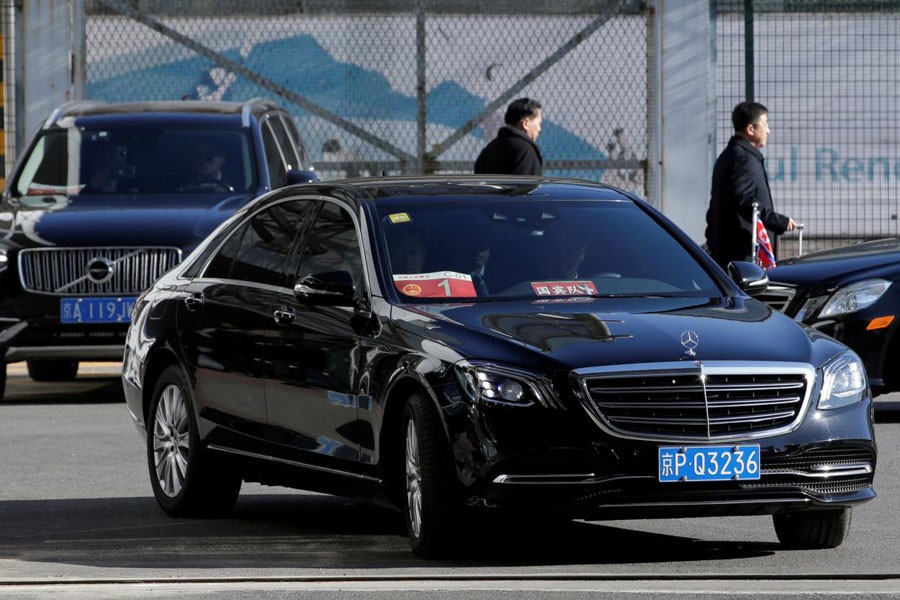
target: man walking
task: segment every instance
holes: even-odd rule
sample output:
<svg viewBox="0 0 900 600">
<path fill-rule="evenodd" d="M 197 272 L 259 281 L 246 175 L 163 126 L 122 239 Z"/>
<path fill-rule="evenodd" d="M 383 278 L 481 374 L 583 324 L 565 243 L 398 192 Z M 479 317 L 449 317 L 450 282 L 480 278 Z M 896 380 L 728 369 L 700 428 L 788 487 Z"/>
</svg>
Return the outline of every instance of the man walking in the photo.
<svg viewBox="0 0 900 600">
<path fill-rule="evenodd" d="M 707 245 L 714 260 L 725 269 L 732 260 L 752 261 L 752 245 L 753 241 L 752 220 L 753 204 L 757 203 L 761 222 L 769 232 L 769 238 L 777 240 L 776 236 L 795 229 L 795 223 L 792 218 L 775 211 L 768 182 L 763 156 L 760 149 L 766 145 L 770 130 L 768 124 L 768 109 L 761 104 L 749 101 L 740 103 L 732 111 L 732 121 L 735 132 L 716 161 L 713 173 L 710 205 L 706 216 L 707 224 L 706 233 Z"/>
<path fill-rule="evenodd" d="M 497 137 L 482 150 L 475 163 L 474 174 L 482 174 L 542 175 L 543 160 L 539 148 L 535 143 L 541 131 L 542 119 L 541 105 L 537 101 L 527 98 L 520 98 L 510 103 L 504 117 L 505 125 L 498 130 Z"/>
</svg>

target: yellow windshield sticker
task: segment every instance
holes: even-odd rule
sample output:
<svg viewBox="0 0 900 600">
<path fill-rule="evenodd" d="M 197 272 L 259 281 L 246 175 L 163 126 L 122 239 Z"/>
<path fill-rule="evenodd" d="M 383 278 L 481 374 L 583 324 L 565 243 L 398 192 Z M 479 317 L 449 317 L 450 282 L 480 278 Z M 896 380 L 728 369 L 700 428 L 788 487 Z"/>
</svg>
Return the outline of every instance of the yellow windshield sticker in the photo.
<svg viewBox="0 0 900 600">
<path fill-rule="evenodd" d="M 389 215 L 390 221 L 394 224 L 410 222 L 411 220 L 408 214 L 404 212 L 402 213 L 396 213 Z"/>
</svg>

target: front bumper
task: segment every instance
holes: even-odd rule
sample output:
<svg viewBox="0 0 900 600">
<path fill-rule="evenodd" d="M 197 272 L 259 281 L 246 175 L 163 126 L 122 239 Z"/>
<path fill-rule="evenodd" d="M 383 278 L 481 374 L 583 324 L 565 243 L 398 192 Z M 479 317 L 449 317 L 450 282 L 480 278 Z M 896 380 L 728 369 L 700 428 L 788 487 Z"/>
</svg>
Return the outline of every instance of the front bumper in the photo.
<svg viewBox="0 0 900 600">
<path fill-rule="evenodd" d="M 599 426 L 589 416 L 589 411 L 575 401 L 557 409 L 534 406 L 518 408 L 470 404 L 467 410 L 444 411 L 464 501 L 471 506 L 532 510 L 584 519 L 603 519 L 766 514 L 818 508 L 848 506 L 875 498 L 873 483 L 877 459 L 871 394 L 846 407 L 824 410 L 817 408 L 818 386 L 809 393 L 808 405 L 796 425 L 766 434 L 748 433 L 745 439 L 689 438 L 655 440 L 621 436 Z M 760 478 L 722 481 L 660 481 L 659 447 L 759 445 Z"/>
<path fill-rule="evenodd" d="M 53 359 L 118 361 L 123 359 L 124 344 L 128 323 L 116 323 L 73 325 L 60 324 L 58 316 L 44 316 L 28 319 L 4 319 L 0 324 L 0 358 L 5 364 L 26 360 L 48 360 Z"/>
<path fill-rule="evenodd" d="M 470 504 L 491 507 L 533 509 L 593 520 L 631 518 L 660 518 L 766 514 L 829 506 L 849 506 L 874 498 L 875 449 L 873 444 L 861 441 L 852 443 L 814 445 L 782 453 L 774 453 L 771 448 L 763 448 L 760 480 L 712 482 L 658 482 L 655 456 L 636 458 L 626 472 L 607 474 L 587 472 L 538 472 L 524 473 L 511 462 L 498 464 L 481 494 L 469 500 Z M 521 464 L 528 462 L 521 457 L 514 462 Z"/>
</svg>

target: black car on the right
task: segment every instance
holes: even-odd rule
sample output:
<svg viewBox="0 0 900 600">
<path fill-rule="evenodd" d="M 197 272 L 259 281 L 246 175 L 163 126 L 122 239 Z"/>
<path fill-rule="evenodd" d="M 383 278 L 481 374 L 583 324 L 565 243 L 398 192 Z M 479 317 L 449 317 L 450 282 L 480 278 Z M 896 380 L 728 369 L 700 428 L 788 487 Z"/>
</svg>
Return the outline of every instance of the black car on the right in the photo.
<svg viewBox="0 0 900 600">
<path fill-rule="evenodd" d="M 766 292 L 758 297 L 796 320 L 839 340 L 857 352 L 864 362 L 874 395 L 900 391 L 900 371 L 890 367 L 900 362 L 900 338 L 897 334 L 900 319 L 900 238 L 889 238 L 825 250 L 780 261 L 777 267 L 769 272 L 770 284 Z"/>
</svg>

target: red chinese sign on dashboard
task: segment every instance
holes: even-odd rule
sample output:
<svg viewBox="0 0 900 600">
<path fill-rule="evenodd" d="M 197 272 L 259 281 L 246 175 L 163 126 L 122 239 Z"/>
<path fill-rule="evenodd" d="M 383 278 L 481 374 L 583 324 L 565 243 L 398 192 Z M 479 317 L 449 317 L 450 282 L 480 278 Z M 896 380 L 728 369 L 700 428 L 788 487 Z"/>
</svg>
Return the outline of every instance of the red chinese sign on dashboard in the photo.
<svg viewBox="0 0 900 600">
<path fill-rule="evenodd" d="M 439 272 L 416 274 L 402 274 L 393 276 L 395 287 L 401 293 L 408 296 L 419 297 L 477 297 L 471 275 L 455 272 L 445 271 Z"/>
<path fill-rule="evenodd" d="M 550 281 L 532 282 L 531 286 L 534 292 L 538 296 L 591 296 L 598 295 L 598 291 L 592 281 L 576 281 Z"/>
</svg>

